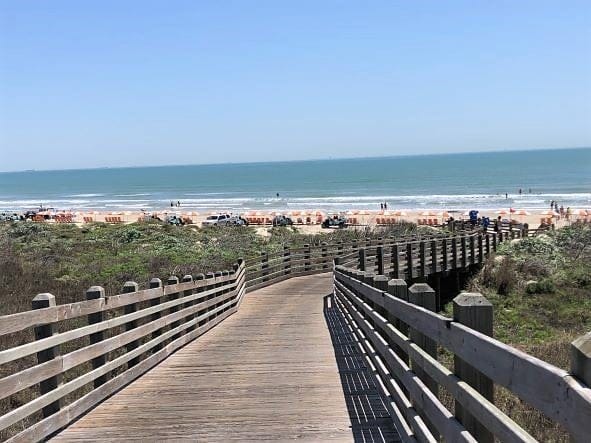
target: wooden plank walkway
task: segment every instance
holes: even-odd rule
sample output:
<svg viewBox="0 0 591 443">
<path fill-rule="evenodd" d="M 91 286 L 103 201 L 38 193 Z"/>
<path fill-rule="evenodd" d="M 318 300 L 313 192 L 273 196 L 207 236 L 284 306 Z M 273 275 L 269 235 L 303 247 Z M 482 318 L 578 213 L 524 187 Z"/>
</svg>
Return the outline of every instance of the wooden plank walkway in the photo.
<svg viewBox="0 0 591 443">
<path fill-rule="evenodd" d="M 333 307 L 328 297 L 332 290 L 332 273 L 291 279 L 248 294 L 239 311 L 200 338 L 186 346 L 152 370 L 103 403 L 55 437 L 52 441 L 140 441 L 186 440 L 197 441 L 280 441 L 296 439 L 302 441 L 355 441 L 359 442 L 398 441 L 398 437 L 363 359 L 339 311 Z"/>
</svg>

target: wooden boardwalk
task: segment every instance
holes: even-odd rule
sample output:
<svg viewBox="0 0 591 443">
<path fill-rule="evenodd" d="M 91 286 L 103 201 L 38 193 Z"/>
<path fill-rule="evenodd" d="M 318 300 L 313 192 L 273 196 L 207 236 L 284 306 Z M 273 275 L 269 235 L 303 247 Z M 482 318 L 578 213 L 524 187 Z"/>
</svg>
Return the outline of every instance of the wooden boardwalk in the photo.
<svg viewBox="0 0 591 443">
<path fill-rule="evenodd" d="M 186 440 L 197 441 L 280 441 L 297 439 L 301 441 L 399 441 L 392 422 L 375 388 L 373 375 L 369 371 L 341 314 L 329 300 L 332 289 L 332 273 L 290 279 L 248 294 L 239 311 L 203 336 L 189 344 L 143 376 L 101 404 L 55 437 L 52 441 L 140 441 Z"/>
</svg>

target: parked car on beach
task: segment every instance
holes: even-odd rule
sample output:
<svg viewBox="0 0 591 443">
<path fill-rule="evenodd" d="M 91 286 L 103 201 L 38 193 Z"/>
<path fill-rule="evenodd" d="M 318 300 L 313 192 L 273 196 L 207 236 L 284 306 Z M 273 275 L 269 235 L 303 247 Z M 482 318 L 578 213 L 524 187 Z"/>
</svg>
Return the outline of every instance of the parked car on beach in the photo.
<svg viewBox="0 0 591 443">
<path fill-rule="evenodd" d="M 278 215 L 274 217 L 272 221 L 272 225 L 275 227 L 282 226 L 289 226 L 293 225 L 293 223 L 292 219 L 286 216 L 282 215 Z"/>
<path fill-rule="evenodd" d="M 228 214 L 209 215 L 202 223 L 202 227 L 221 226 L 241 226 L 249 224 L 246 220 L 239 216 Z"/>
<path fill-rule="evenodd" d="M 343 215 L 336 215 L 335 213 L 335 215 L 327 217 L 322 223 L 322 228 L 345 228 L 347 225 L 347 218 Z"/>
</svg>

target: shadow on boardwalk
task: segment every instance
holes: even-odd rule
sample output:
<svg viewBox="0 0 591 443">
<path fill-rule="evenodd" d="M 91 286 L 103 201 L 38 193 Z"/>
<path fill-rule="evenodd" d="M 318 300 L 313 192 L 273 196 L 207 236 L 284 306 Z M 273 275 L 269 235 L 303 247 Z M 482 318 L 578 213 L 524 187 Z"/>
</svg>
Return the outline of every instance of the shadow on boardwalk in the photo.
<svg viewBox="0 0 591 443">
<path fill-rule="evenodd" d="M 367 365 L 354 337 L 347 325 L 345 318 L 334 302 L 333 295 L 329 294 L 324 299 L 324 315 L 331 337 L 345 399 L 352 426 L 354 442 L 399 442 L 400 439 L 377 388 L 375 377 Z"/>
</svg>

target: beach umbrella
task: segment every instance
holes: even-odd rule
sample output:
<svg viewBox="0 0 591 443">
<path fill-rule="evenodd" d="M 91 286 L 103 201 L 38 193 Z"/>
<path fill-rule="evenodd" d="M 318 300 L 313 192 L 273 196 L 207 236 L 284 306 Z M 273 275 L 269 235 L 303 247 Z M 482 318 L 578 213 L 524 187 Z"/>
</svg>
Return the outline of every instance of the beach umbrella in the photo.
<svg viewBox="0 0 591 443">
<path fill-rule="evenodd" d="M 431 211 L 424 211 L 419 214 L 422 216 L 436 216 L 437 214 L 435 212 Z"/>
<path fill-rule="evenodd" d="M 575 209 L 573 212 L 574 215 L 581 217 L 585 217 L 591 214 L 587 211 L 583 209 Z"/>
<path fill-rule="evenodd" d="M 516 215 L 523 216 L 530 215 L 530 213 L 525 210 L 521 209 L 517 210 L 515 210 L 514 213 Z"/>
<path fill-rule="evenodd" d="M 510 212 L 506 210 L 502 209 L 498 211 L 496 211 L 496 214 L 501 215 L 506 215 L 510 214 Z M 467 213 L 466 214 L 467 216 Z"/>
</svg>

